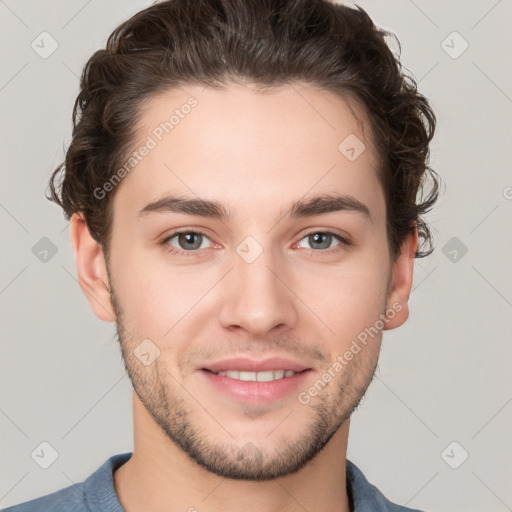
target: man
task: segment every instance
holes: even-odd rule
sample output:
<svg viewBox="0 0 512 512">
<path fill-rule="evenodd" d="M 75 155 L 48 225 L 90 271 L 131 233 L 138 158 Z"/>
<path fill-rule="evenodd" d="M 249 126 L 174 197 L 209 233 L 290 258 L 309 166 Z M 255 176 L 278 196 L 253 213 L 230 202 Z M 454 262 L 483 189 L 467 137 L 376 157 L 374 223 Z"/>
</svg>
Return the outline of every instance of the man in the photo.
<svg viewBox="0 0 512 512">
<path fill-rule="evenodd" d="M 433 252 L 419 250 L 419 239 L 430 243 L 430 231 L 421 216 L 437 201 L 437 180 L 423 203 L 415 201 L 426 175 L 435 176 L 426 163 L 436 119 L 427 101 L 401 72 L 381 33 L 364 11 L 318 0 L 206 1 L 169 0 L 149 7 L 115 29 L 105 49 L 95 53 L 85 67 L 75 108 L 73 138 L 64 163 L 51 176 L 51 196 L 71 219 L 71 237 L 80 285 L 98 319 L 115 322 L 125 365 L 133 385 L 134 451 L 113 456 L 84 482 L 6 510 L 133 511 L 384 511 L 413 510 L 391 503 L 346 457 L 350 417 L 366 392 L 377 365 L 383 330 L 397 328 L 407 320 L 414 259 Z M 60 191 L 55 183 L 64 170 Z"/>
</svg>

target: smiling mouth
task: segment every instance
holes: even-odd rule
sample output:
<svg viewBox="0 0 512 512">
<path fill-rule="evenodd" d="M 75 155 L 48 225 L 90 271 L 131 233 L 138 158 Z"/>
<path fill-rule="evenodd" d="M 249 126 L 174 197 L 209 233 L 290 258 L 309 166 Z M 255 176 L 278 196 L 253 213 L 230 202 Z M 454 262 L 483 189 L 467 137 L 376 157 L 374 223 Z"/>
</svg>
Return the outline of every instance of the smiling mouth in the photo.
<svg viewBox="0 0 512 512">
<path fill-rule="evenodd" d="M 203 367 L 200 372 L 207 380 L 208 384 L 207 388 L 226 396 L 238 402 L 249 403 L 268 403 L 283 399 L 297 392 L 300 386 L 304 384 L 313 370 L 305 369 L 298 371 L 279 369 L 266 370 L 257 372 L 244 370 L 224 370 L 214 371 Z"/>
<path fill-rule="evenodd" d="M 203 368 L 204 371 L 207 371 L 216 375 L 229 377 L 233 379 L 248 382 L 269 382 L 288 378 L 292 377 L 296 374 L 308 370 L 304 370 L 300 372 L 296 372 L 292 370 L 286 370 L 282 369 L 253 372 L 254 371 L 233 370 L 219 371 L 215 372 L 209 369 Z"/>
</svg>

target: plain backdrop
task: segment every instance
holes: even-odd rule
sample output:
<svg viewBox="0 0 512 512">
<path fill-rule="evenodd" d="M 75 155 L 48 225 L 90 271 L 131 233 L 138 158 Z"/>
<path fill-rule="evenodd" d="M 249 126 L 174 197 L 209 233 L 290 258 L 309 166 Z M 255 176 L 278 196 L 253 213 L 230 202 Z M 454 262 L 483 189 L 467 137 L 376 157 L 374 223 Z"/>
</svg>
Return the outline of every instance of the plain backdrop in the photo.
<svg viewBox="0 0 512 512">
<path fill-rule="evenodd" d="M 512 375 L 509 368 L 512 354 L 511 220 L 512 204 L 511 142 L 512 76 L 510 61 L 512 1 L 366 0 L 360 2 L 378 25 L 396 33 L 401 41 L 403 63 L 418 81 L 420 90 L 430 99 L 439 119 L 437 133 L 431 151 L 431 165 L 442 176 L 445 188 L 435 209 L 426 217 L 434 231 L 436 250 L 427 259 L 417 260 L 408 322 L 397 330 L 385 332 L 378 371 L 366 397 L 352 419 L 348 456 L 387 497 L 401 504 L 430 511 L 499 512 L 512 509 Z M 113 324 L 100 322 L 93 314 L 77 282 L 68 226 L 59 207 L 43 197 L 50 173 L 62 160 L 70 139 L 72 106 L 78 90 L 78 78 L 88 57 L 105 43 L 107 37 L 120 22 L 151 3 L 138 0 L 0 1 L 0 43 L 1 166 L 0 217 L 2 241 L 0 287 L 1 328 L 0 465 L 0 508 L 44 495 L 85 479 L 111 455 L 133 450 L 131 383 L 125 374 Z M 59 457 L 45 470 L 32 454 L 46 446 L 47 442 Z M 46 52 L 59 45 L 46 59 L 33 46 L 44 37 Z"/>
</svg>

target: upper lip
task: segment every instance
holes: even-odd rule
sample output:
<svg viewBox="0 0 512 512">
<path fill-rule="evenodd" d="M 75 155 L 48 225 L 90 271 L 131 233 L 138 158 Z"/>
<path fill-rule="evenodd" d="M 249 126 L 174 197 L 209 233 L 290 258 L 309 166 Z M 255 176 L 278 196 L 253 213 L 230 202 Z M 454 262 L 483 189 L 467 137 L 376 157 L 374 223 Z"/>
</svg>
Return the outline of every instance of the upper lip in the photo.
<svg viewBox="0 0 512 512">
<path fill-rule="evenodd" d="M 286 358 L 276 357 L 263 360 L 256 360 L 238 357 L 209 363 L 200 367 L 200 369 L 206 369 L 215 372 L 233 370 L 238 370 L 255 372 L 275 370 L 291 370 L 297 372 L 309 369 L 311 369 L 303 364 Z"/>
</svg>

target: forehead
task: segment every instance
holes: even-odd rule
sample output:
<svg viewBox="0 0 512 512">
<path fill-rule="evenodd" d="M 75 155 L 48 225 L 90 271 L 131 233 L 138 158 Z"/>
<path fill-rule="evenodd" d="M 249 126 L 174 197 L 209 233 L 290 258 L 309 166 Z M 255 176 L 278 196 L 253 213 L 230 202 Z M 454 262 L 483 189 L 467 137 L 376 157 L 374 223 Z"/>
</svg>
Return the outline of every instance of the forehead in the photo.
<svg viewBox="0 0 512 512">
<path fill-rule="evenodd" d="M 227 204 L 233 216 L 260 216 L 274 208 L 282 210 L 298 199 L 310 195 L 343 193 L 351 195 L 363 203 L 370 203 L 377 216 L 382 214 L 385 207 L 377 176 L 379 159 L 374 150 L 365 113 L 356 103 L 350 103 L 324 90 L 291 83 L 262 94 L 242 85 L 231 85 L 221 89 L 213 89 L 200 86 L 186 86 L 170 90 L 155 96 L 143 106 L 133 149 L 139 154 L 114 194 L 114 211 L 121 209 L 134 215 L 148 204 L 168 195 L 184 195 L 216 200 Z"/>
</svg>

